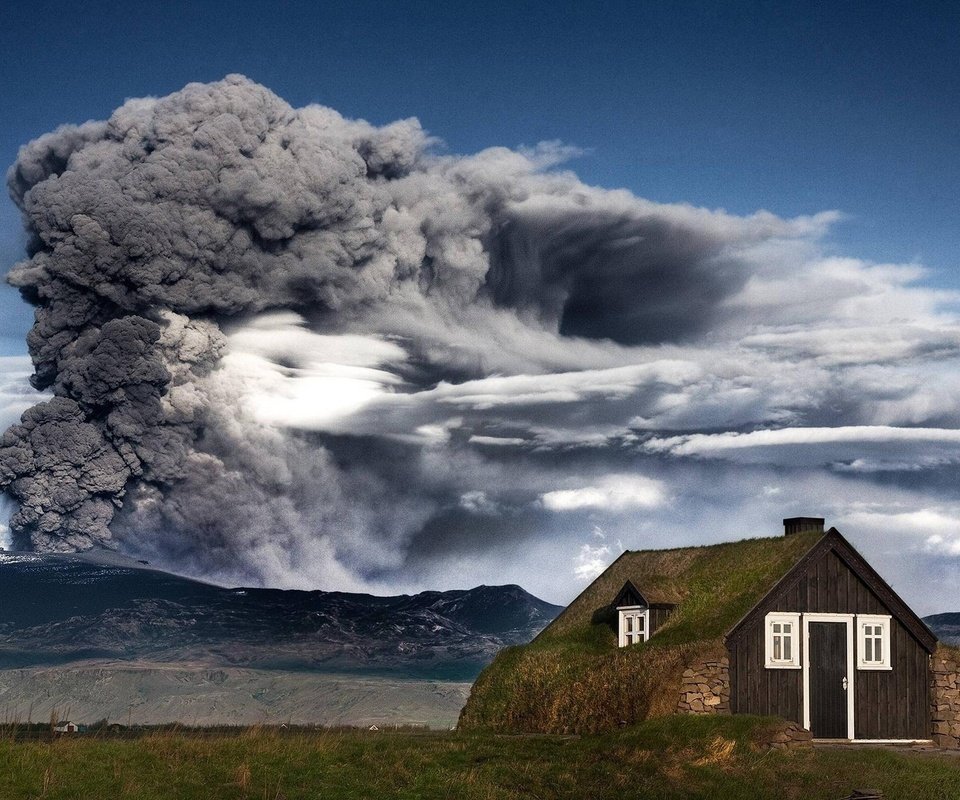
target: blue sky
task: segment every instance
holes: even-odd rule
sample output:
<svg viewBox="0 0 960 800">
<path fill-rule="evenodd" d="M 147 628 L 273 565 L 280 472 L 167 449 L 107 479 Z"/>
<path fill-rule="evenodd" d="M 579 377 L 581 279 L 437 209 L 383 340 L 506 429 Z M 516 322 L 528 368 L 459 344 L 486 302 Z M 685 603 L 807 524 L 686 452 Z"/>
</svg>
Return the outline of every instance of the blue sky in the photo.
<svg viewBox="0 0 960 800">
<path fill-rule="evenodd" d="M 115 540 L 139 558 L 226 583 L 401 591 L 514 581 L 551 600 L 566 601 L 619 550 L 775 534 L 782 516 L 822 515 L 835 524 L 923 611 L 953 610 L 960 573 L 960 136 L 960 5 L 944 3 L 457 3 L 33 2 L 0 11 L 0 162 L 12 163 L 21 145 L 63 124 L 106 118 L 129 97 L 166 98 L 117 115 L 128 142 L 96 132 L 76 148 L 68 172 L 47 183 L 42 148 L 27 152 L 36 235 L 47 235 L 59 271 L 22 269 L 19 277 L 50 298 L 37 337 L 57 351 L 58 391 L 81 402 L 99 436 L 110 429 L 83 502 L 45 489 L 83 458 L 70 448 L 94 434 L 77 420 L 38 443 L 34 462 L 12 461 L 26 476 L 0 502 L 44 516 L 46 528 Z M 0 430 L 35 402 L 23 340 L 34 313 L 12 289 L 0 289 Z M 22 259 L 25 240 L 16 208 L 0 202 L 0 268 Z M 580 149 L 568 175 L 545 169 L 526 149 L 546 140 Z M 162 342 L 131 356 L 153 322 L 115 315 L 116 296 L 163 322 Z M 425 156 L 417 127 L 387 123 L 415 116 L 455 159 Z M 140 380 L 130 392 L 98 394 L 119 375 Z M 382 128 L 350 123 L 306 107 L 314 102 Z M 158 161 L 174 180 L 153 183 Z M 83 345 L 60 349 L 64 331 Z"/>
<path fill-rule="evenodd" d="M 849 217 L 832 229 L 829 241 L 837 250 L 875 261 L 918 261 L 930 268 L 930 284 L 960 287 L 960 194 L 960 6 L 936 2 L 832 3 L 576 3 L 558 2 L 464 3 L 34 2 L 5 5 L 0 22 L 0 162 L 12 163 L 19 145 L 63 123 L 105 117 L 127 97 L 168 94 L 190 81 L 210 81 L 238 71 L 269 87 L 295 106 L 318 102 L 378 124 L 414 115 L 453 152 L 468 153 L 493 145 L 517 147 L 555 138 L 588 151 L 572 165 L 587 184 L 628 188 L 643 197 L 748 213 L 762 207 L 785 217 L 838 208 Z M 0 299 L 0 353 L 23 352 L 22 337 L 32 315 L 6 289 Z M 7 202 L 0 208 L 0 258 L 5 268 L 20 257 L 23 242 L 16 210 Z"/>
</svg>

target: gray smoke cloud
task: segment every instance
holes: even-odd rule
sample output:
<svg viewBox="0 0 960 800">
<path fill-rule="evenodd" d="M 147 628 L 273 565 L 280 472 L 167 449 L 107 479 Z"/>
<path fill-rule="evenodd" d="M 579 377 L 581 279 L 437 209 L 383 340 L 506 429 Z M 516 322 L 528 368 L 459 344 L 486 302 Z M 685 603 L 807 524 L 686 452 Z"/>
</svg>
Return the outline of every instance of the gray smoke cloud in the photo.
<svg viewBox="0 0 960 800">
<path fill-rule="evenodd" d="M 617 452 L 661 460 L 681 446 L 672 440 L 657 448 L 637 439 L 636 429 L 690 430 L 690 418 L 737 426 L 797 419 L 825 404 L 815 381 L 798 385 L 771 372 L 769 359 L 797 360 L 790 348 L 819 346 L 770 325 L 771 292 L 836 215 L 784 220 L 764 212 L 743 218 L 587 186 L 559 166 L 571 151 L 551 143 L 526 152 L 495 148 L 470 156 L 442 156 L 415 118 L 377 127 L 316 105 L 298 109 L 242 76 L 190 86 L 165 98 L 129 100 L 106 121 L 64 127 L 23 147 L 6 180 L 29 231 L 28 257 L 7 278 L 37 310 L 28 339 L 34 386 L 54 396 L 28 410 L 0 441 L 0 487 L 17 502 L 9 532 L 17 546 L 49 551 L 119 546 L 184 571 L 226 581 L 352 587 L 410 564 L 410 547 L 432 552 L 446 535 L 462 549 L 463 533 L 485 515 L 501 530 L 536 528 L 530 514 L 585 508 L 598 496 L 614 508 L 655 508 L 669 492 L 614 476 L 585 494 L 546 477 L 546 468 L 499 456 L 506 451 L 542 452 L 615 441 Z M 830 286 L 824 314 L 834 313 L 867 273 L 855 268 L 848 287 Z M 802 301 L 774 312 L 788 328 L 804 321 L 813 305 Z M 896 290 L 911 278 L 888 273 L 874 283 Z M 710 350 L 719 335 L 740 350 Z"/>
</svg>

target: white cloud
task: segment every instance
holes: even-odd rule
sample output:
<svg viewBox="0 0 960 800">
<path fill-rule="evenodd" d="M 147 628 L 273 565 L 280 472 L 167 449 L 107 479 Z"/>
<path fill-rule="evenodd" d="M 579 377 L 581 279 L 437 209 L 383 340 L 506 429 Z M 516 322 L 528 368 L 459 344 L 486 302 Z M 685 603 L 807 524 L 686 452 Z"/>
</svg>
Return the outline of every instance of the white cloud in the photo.
<svg viewBox="0 0 960 800">
<path fill-rule="evenodd" d="M 231 334 L 228 339 L 229 353 L 222 359 L 220 373 L 237 384 L 244 403 L 258 421 L 271 425 L 338 431 L 353 417 L 402 383 L 402 378 L 382 367 L 405 362 L 407 353 L 397 344 L 372 336 L 318 334 L 306 329 L 301 318 L 293 313 L 265 314 Z"/>
<path fill-rule="evenodd" d="M 512 437 L 499 437 L 480 435 L 472 435 L 468 441 L 472 444 L 495 446 L 519 446 L 527 444 L 527 440 L 522 438 Z"/>
<path fill-rule="evenodd" d="M 621 399 L 629 396 L 643 385 L 658 385 L 675 386 L 694 380 L 702 373 L 697 365 L 682 361 L 663 360 L 612 368 L 532 375 L 494 376 L 457 384 L 441 383 L 431 394 L 437 401 L 482 410 L 509 405 L 575 403 L 593 399 Z"/>
<path fill-rule="evenodd" d="M 867 530 L 882 531 L 888 535 L 896 534 L 903 535 L 922 541 L 925 551 L 954 557 L 960 556 L 960 507 L 935 506 L 909 510 L 895 507 L 859 509 L 845 514 L 838 518 L 839 523 Z"/>
<path fill-rule="evenodd" d="M 413 441 L 419 441 L 425 445 L 430 446 L 440 446 L 447 443 L 450 438 L 451 430 L 456 426 L 456 422 L 452 425 L 448 423 L 427 424 L 419 426 L 415 429 L 413 436 L 408 438 Z"/>
<path fill-rule="evenodd" d="M 609 564 L 611 551 L 609 546 L 605 545 L 592 546 L 588 544 L 583 544 L 574 560 L 574 574 L 578 580 L 585 582 L 595 579 Z"/>
<path fill-rule="evenodd" d="M 9 549 L 12 545 L 12 539 L 10 530 L 7 521 L 13 511 L 11 502 L 4 496 L 0 494 L 0 549 Z"/>
<path fill-rule="evenodd" d="M 459 504 L 462 509 L 475 514 L 491 515 L 499 513 L 499 506 L 489 498 L 485 491 L 469 491 L 460 496 Z"/>
<path fill-rule="evenodd" d="M 544 508 L 556 512 L 591 510 L 618 512 L 634 509 L 653 508 L 663 505 L 667 498 L 665 487 L 661 481 L 640 476 L 622 475 L 611 475 L 593 485 L 570 489 L 560 489 L 541 494 L 540 501 Z"/>
<path fill-rule="evenodd" d="M 33 371 L 32 364 L 28 356 L 2 356 L 0 360 L 0 432 L 19 421 L 20 417 L 25 410 L 50 396 L 47 392 L 39 393 L 29 385 L 29 378 Z"/>
<path fill-rule="evenodd" d="M 957 448 L 956 455 L 960 458 L 960 430 L 941 428 L 904 428 L 889 426 L 839 426 L 835 427 L 802 427 L 762 430 L 743 433 L 729 432 L 714 434 L 694 434 L 650 439 L 642 445 L 647 451 L 668 453 L 677 456 L 723 457 L 731 452 L 795 446 L 836 445 L 852 443 L 860 445 L 887 445 L 917 443 L 922 445 L 937 444 Z"/>
</svg>

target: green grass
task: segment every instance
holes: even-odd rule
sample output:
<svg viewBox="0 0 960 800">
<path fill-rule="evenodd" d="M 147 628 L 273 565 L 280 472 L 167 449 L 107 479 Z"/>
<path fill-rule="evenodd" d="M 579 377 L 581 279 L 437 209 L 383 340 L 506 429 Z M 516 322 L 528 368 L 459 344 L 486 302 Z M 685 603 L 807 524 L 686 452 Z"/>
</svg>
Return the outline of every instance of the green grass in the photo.
<svg viewBox="0 0 960 800">
<path fill-rule="evenodd" d="M 760 747 L 777 721 L 750 717 L 665 717 L 614 733 L 577 738 L 459 733 L 281 732 L 255 729 L 239 735 L 200 737 L 169 732 L 136 739 L 65 737 L 48 743 L 0 738 L 0 797 L 9 800 L 28 798 L 207 799 L 382 798 L 495 798 L 506 800 L 513 798 L 629 798 L 747 800 L 838 800 L 857 788 L 880 789 L 887 800 L 934 800 L 960 797 L 960 766 L 953 756 L 906 754 L 876 750 L 820 750 L 772 751 Z"/>
<path fill-rule="evenodd" d="M 675 611 L 656 635 L 665 645 L 690 643 L 721 638 L 822 538 L 822 534 L 811 532 L 787 536 L 751 539 L 705 546 L 645 551 L 627 551 L 563 611 L 541 634 L 537 641 L 577 637 L 588 640 L 595 635 L 588 632 L 600 624 L 611 629 L 614 621 L 612 601 L 628 579 L 652 602 L 664 601 L 678 604 Z"/>
</svg>

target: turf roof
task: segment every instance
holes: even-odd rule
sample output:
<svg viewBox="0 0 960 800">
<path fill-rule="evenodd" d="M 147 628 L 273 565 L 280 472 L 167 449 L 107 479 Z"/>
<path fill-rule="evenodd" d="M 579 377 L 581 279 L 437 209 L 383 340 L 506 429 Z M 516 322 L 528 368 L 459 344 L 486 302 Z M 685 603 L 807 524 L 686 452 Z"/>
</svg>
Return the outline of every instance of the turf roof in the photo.
<svg viewBox="0 0 960 800">
<path fill-rule="evenodd" d="M 629 579 L 650 603 L 676 603 L 677 607 L 650 642 L 673 644 L 720 639 L 773 588 L 776 583 L 825 535 L 821 532 L 806 532 L 786 536 L 752 539 L 706 546 L 658 550 L 626 551 L 574 600 L 538 637 L 543 644 L 552 639 L 587 633 L 593 625 L 609 624 L 611 603 Z"/>
</svg>

